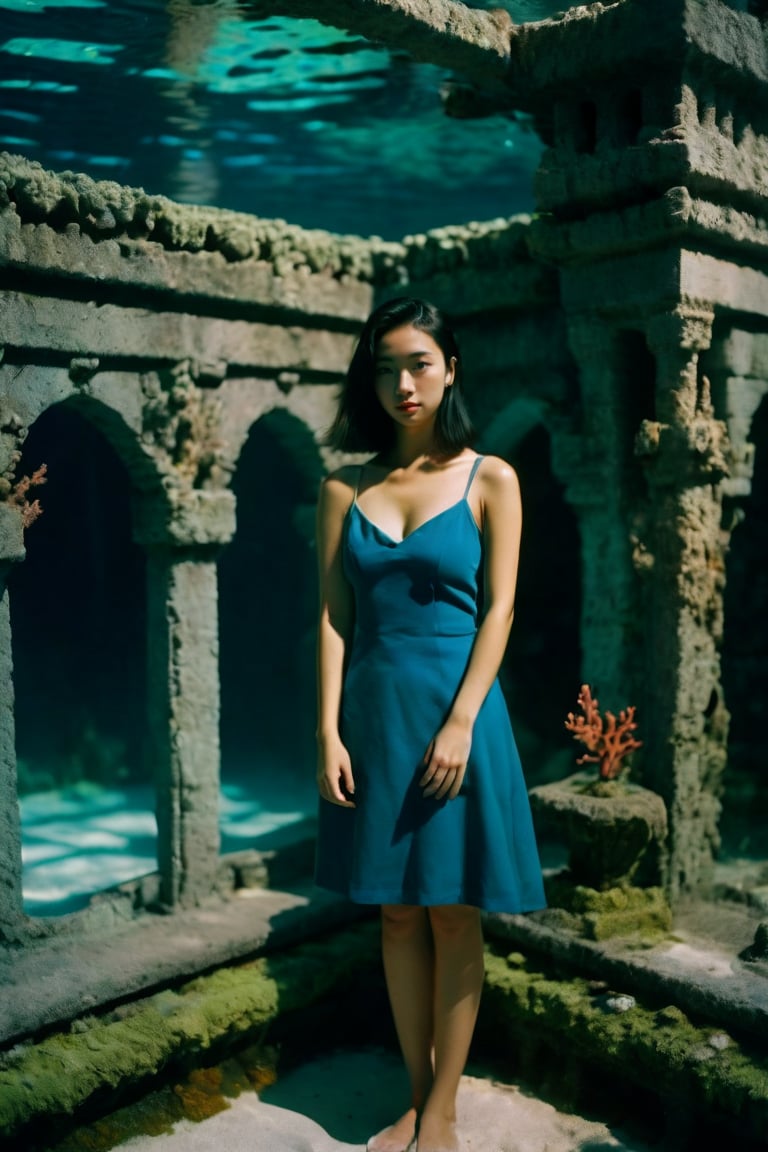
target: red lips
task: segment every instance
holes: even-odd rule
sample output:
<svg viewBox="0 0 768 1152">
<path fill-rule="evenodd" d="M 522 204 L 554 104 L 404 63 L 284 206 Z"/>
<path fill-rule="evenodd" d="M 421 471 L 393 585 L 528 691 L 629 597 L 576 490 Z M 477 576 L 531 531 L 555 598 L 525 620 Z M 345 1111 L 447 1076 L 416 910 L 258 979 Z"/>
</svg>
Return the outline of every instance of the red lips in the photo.
<svg viewBox="0 0 768 1152">
<path fill-rule="evenodd" d="M 397 405 L 398 410 L 406 412 L 415 410 L 420 406 L 416 403 L 412 402 L 404 402 L 404 403 Z"/>
</svg>

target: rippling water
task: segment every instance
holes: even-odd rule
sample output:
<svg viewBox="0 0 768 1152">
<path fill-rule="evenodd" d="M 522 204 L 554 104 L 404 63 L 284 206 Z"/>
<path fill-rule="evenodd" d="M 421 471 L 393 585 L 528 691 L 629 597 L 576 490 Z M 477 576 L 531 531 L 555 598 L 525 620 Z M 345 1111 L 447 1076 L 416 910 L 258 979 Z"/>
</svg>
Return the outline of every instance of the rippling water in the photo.
<svg viewBox="0 0 768 1152">
<path fill-rule="evenodd" d="M 187 202 L 206 203 L 332 230 L 395 238 L 441 224 L 488 218 L 532 209 L 531 176 L 541 147 L 525 115 L 496 116 L 484 121 L 454 121 L 444 117 L 438 94 L 445 72 L 309 19 L 247 19 L 233 0 L 119 0 L 0 0 L 0 149 L 21 153 L 52 169 L 83 171 Z M 509 0 L 505 5 L 516 21 L 542 19 L 570 5 L 551 0 Z M 500 7 L 497 0 L 474 7 Z"/>
</svg>

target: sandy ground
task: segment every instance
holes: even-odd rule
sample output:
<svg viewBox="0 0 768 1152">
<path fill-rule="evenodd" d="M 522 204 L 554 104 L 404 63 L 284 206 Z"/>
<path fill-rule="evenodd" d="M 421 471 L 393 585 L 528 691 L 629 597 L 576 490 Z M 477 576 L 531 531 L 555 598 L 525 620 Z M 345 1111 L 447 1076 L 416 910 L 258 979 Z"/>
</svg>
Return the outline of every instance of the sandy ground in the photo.
<svg viewBox="0 0 768 1152">
<path fill-rule="evenodd" d="M 373 1050 L 339 1052 L 299 1067 L 259 1094 L 247 1092 L 232 1100 L 227 1109 L 199 1123 L 179 1121 L 171 1134 L 132 1138 L 119 1146 L 126 1152 L 361 1152 L 367 1137 L 392 1119 L 390 1100 L 403 1098 L 404 1080 L 399 1061 L 389 1051 Z M 513 1084 L 502 1084 L 479 1073 L 463 1077 L 458 1102 L 462 1152 L 648 1152 L 647 1146 L 634 1142 L 604 1124 L 561 1112 Z"/>
</svg>

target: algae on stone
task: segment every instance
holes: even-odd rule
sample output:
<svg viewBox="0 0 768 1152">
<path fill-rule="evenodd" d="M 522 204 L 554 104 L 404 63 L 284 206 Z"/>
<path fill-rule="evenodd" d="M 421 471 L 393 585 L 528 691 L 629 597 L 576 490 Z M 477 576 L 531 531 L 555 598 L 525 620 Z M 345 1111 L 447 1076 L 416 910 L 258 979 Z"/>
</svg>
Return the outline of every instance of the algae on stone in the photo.
<svg viewBox="0 0 768 1152">
<path fill-rule="evenodd" d="M 0 1058 L 0 1135 L 11 1136 L 42 1117 L 72 1116 L 96 1097 L 127 1086 L 143 1083 L 177 1062 L 252 1039 L 279 1015 L 310 1004 L 347 982 L 355 972 L 372 963 L 378 952 L 376 934 L 364 926 L 237 966 L 222 968 L 184 984 L 178 991 L 168 990 L 102 1017 L 87 1017 L 64 1032 L 18 1047 Z"/>
<path fill-rule="evenodd" d="M 745 1139 L 759 1140 L 768 1132 L 768 1058 L 750 1051 L 729 1036 L 723 1044 L 724 1032 L 711 1024 L 693 1023 L 676 1005 L 655 1009 L 637 1002 L 626 1011 L 617 1012 L 609 1006 L 610 992 L 581 977 L 555 978 L 530 963 L 520 963 L 520 955 L 514 952 L 509 960 L 489 953 L 486 957 L 486 982 L 483 1011 L 490 1014 L 515 1044 L 525 1035 L 535 1044 L 563 1055 L 563 1036 L 568 1036 L 568 1059 L 599 1074 L 610 1070 L 652 1094 L 694 1114 L 706 1109 L 737 1123 Z"/>
</svg>

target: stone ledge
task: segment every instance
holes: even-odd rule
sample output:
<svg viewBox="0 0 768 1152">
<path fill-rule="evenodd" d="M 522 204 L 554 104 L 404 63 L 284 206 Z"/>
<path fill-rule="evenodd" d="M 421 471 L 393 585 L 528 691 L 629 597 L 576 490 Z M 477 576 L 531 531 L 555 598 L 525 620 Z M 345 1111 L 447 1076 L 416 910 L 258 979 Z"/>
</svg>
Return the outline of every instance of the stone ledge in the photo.
<svg viewBox="0 0 768 1152">
<path fill-rule="evenodd" d="M 748 90 L 768 80 L 768 46 L 757 18 L 735 10 L 724 3 L 714 6 L 701 4 L 696 0 L 606 0 L 602 3 L 578 4 L 555 18 L 519 25 L 512 36 L 509 81 L 511 95 L 519 109 L 546 105 L 558 91 L 567 92 L 582 84 L 585 73 L 594 78 L 623 76 L 628 84 L 642 82 L 650 66 L 655 74 L 668 68 L 678 71 L 682 59 L 714 74 L 722 86 L 723 72 Z"/>
<path fill-rule="evenodd" d="M 764 1045 L 768 1030 L 768 964 L 740 961 L 739 954 L 752 943 L 758 920 L 741 909 L 725 909 L 697 902 L 675 911 L 672 933 L 650 947 L 630 935 L 599 942 L 587 940 L 550 923 L 553 917 L 550 911 L 527 916 L 485 915 L 487 936 L 554 959 L 572 969 L 610 982 L 661 1004 L 673 1003 L 690 1012 L 754 1037 Z"/>
<path fill-rule="evenodd" d="M 25 275 L 26 281 L 55 279 L 61 295 L 79 298 L 88 293 L 103 302 L 137 304 L 142 296 L 170 310 L 201 312 L 211 317 L 289 322 L 301 320 L 317 329 L 324 322 L 344 331 L 356 330 L 370 310 L 372 285 L 396 292 L 398 287 L 470 266 L 475 271 L 505 272 L 511 263 L 533 263 L 526 244 L 530 217 L 523 215 L 437 228 L 396 242 L 313 230 L 222 209 L 184 205 L 133 188 L 71 172 L 55 173 L 23 157 L 0 152 L 0 267 Z"/>
<path fill-rule="evenodd" d="M 378 965 L 378 933 L 374 928 L 326 934 L 339 923 L 330 917 L 319 923 L 320 904 L 312 904 L 313 917 L 293 921 L 293 940 L 289 931 L 269 932 L 270 954 L 242 963 L 233 956 L 211 956 L 209 965 L 229 963 L 179 986 L 166 977 L 162 990 L 98 1016 L 81 1011 L 69 1030 L 48 1035 L 36 1043 L 21 1045 L 0 1056 L 0 1135 L 25 1138 L 31 1129 L 45 1132 L 47 1145 L 52 1124 L 69 1123 L 84 1111 L 106 1111 L 127 1093 L 141 1092 L 182 1062 L 213 1058 L 239 1044 L 254 1043 L 279 1016 L 305 1009 L 349 985 L 361 972 Z M 166 937 L 183 952 L 190 936 L 177 923 L 172 934 L 166 919 Z M 291 899 L 287 893 L 272 893 L 272 908 L 290 913 Z M 131 949 L 123 948 L 123 962 L 129 961 L 135 950 L 133 940 Z M 295 944 L 300 944 L 276 955 L 271 949 Z M 211 930 L 198 912 L 198 929 Z M 90 960 L 80 968 L 84 975 L 90 972 Z M 333 902 L 325 901 L 322 907 L 327 914 Z M 322 938 L 307 942 L 308 936 L 322 934 Z"/>
<path fill-rule="evenodd" d="M 543 216 L 534 223 L 531 234 L 531 246 L 541 259 L 554 261 L 561 265 L 587 264 L 618 255 L 628 255 L 661 245 L 686 244 L 693 246 L 700 243 L 745 260 L 764 261 L 768 255 L 768 228 L 764 219 L 739 210 L 692 197 L 685 187 L 670 189 L 657 199 L 623 208 L 592 212 L 583 219 L 569 222 L 558 222 L 553 217 Z"/>
<path fill-rule="evenodd" d="M 256 888 L 238 890 L 228 901 L 217 900 L 196 909 L 164 916 L 146 912 L 101 934 L 60 936 L 0 950 L 0 985 L 4 989 L 0 1013 L 0 1044 L 5 1045 L 72 1021 L 120 1001 L 143 995 L 214 967 L 286 947 L 371 913 L 307 885 L 295 885 L 290 892 Z"/>
<path fill-rule="evenodd" d="M 305 274 L 322 273 L 324 279 L 348 277 L 371 281 L 375 268 L 399 257 L 402 246 L 373 237 L 369 240 L 354 236 L 343 236 L 224 209 L 180 204 L 165 197 L 72 171 L 54 172 L 23 156 L 0 152 L 0 213 L 9 222 L 4 244 L 40 225 L 46 225 L 52 235 L 64 236 L 76 243 L 89 239 L 97 248 L 107 244 L 111 258 L 120 257 L 124 242 L 127 254 L 142 252 L 141 243 L 150 241 L 155 252 L 219 255 L 227 264 L 259 263 L 274 267 L 278 274 L 303 269 Z"/>
<path fill-rule="evenodd" d="M 79 297 L 85 293 L 98 294 L 99 300 L 122 299 L 128 295 L 132 304 L 143 299 L 148 305 L 236 318 L 284 317 L 284 322 L 301 318 L 315 326 L 319 319 L 331 319 L 339 326 L 361 323 L 369 311 L 373 265 L 357 268 L 359 275 L 347 273 L 335 277 L 332 269 L 315 270 L 298 255 L 273 261 L 251 258 L 232 264 L 221 251 L 169 250 L 156 239 L 95 238 L 73 226 L 60 230 L 45 222 L 23 223 L 14 211 L 0 212 L 0 266 L 24 276 L 26 282 L 56 280 L 59 295 Z M 362 258 L 366 241 L 360 241 Z M 326 237 L 329 243 L 342 238 Z"/>
</svg>

